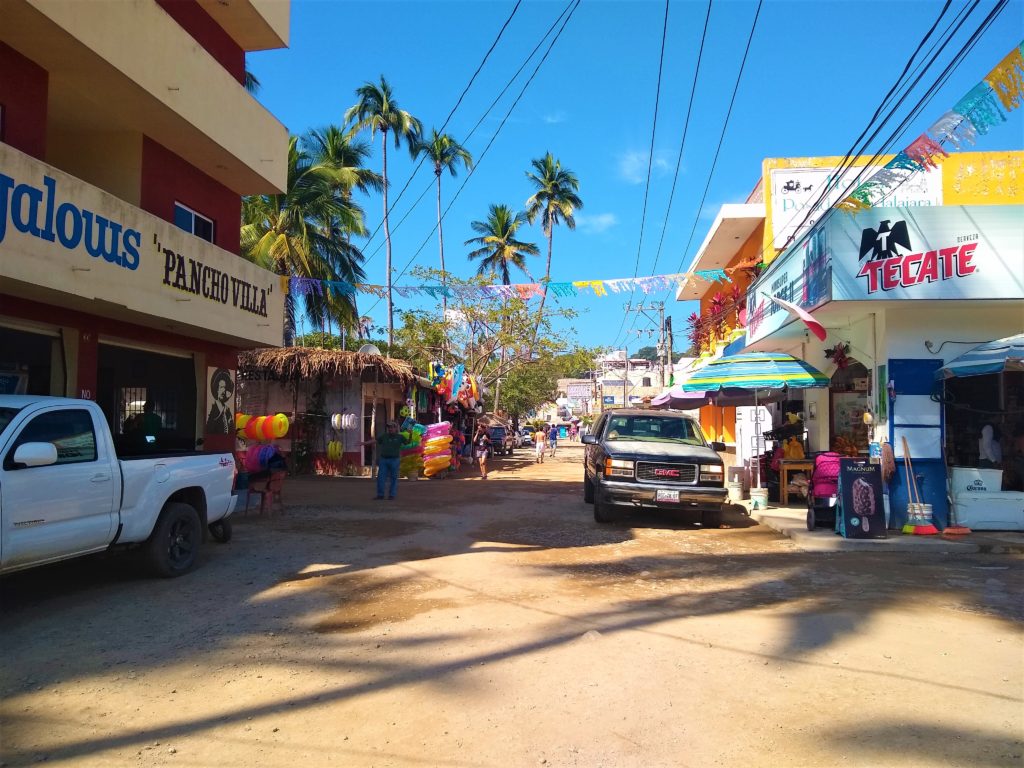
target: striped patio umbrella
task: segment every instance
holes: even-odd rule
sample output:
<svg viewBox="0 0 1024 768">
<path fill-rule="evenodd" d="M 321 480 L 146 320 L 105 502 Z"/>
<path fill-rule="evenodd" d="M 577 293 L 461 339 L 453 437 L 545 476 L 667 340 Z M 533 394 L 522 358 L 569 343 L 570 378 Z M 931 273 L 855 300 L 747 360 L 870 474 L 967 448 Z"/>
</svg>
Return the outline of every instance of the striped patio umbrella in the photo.
<svg viewBox="0 0 1024 768">
<path fill-rule="evenodd" d="M 805 362 L 787 354 L 767 352 L 755 352 L 726 356 L 712 361 L 691 376 L 683 385 L 684 391 L 700 391 L 713 392 L 730 388 L 741 388 L 750 392 L 753 397 L 753 406 L 757 408 L 762 390 L 777 394 L 792 389 L 827 387 L 829 383 L 828 377 Z M 760 421 L 755 420 L 755 445 L 761 446 Z M 754 463 L 757 489 L 761 488 L 760 461 Z"/>
<path fill-rule="evenodd" d="M 726 356 L 710 362 L 690 377 L 683 385 L 683 391 L 713 391 L 724 388 L 765 389 L 794 389 L 824 387 L 829 385 L 829 378 L 807 363 L 788 354 L 769 352 L 754 352 Z"/>
<path fill-rule="evenodd" d="M 939 369 L 935 374 L 935 379 L 939 380 L 980 375 L 1002 373 L 1008 371 L 1024 371 L 1024 334 L 1019 334 L 979 345 Z"/>
</svg>

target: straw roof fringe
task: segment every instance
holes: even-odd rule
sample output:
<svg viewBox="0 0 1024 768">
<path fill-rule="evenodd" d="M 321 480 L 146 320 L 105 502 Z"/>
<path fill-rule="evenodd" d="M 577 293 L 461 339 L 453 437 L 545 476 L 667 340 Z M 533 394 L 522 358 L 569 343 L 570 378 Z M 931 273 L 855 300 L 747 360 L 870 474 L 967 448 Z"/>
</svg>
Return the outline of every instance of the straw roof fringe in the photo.
<svg viewBox="0 0 1024 768">
<path fill-rule="evenodd" d="M 410 364 L 403 360 L 347 351 L 300 347 L 259 348 L 241 352 L 238 357 L 239 371 L 269 374 L 276 379 L 289 381 L 313 378 L 322 375 L 328 377 L 349 378 L 358 377 L 364 370 L 379 367 L 382 377 L 397 380 L 403 384 L 409 384 L 417 378 Z"/>
</svg>

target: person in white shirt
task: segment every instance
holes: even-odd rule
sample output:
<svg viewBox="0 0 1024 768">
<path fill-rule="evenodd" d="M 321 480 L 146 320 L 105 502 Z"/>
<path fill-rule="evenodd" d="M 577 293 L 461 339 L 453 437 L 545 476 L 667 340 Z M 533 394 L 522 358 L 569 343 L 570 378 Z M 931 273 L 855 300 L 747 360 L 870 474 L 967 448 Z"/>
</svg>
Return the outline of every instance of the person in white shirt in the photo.
<svg viewBox="0 0 1024 768">
<path fill-rule="evenodd" d="M 1002 463 L 1002 450 L 1000 441 L 1001 435 L 998 427 L 988 422 L 982 429 L 979 441 L 979 467 L 986 468 L 999 467 Z"/>
</svg>

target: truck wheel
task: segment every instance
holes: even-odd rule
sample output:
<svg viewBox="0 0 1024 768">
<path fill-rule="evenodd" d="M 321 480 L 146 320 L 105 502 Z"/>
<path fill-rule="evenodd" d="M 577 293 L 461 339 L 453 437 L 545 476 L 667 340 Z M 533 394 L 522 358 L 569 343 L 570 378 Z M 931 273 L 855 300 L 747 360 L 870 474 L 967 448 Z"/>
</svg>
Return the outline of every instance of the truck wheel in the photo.
<svg viewBox="0 0 1024 768">
<path fill-rule="evenodd" d="M 220 543 L 226 543 L 230 541 L 232 537 L 232 524 L 226 517 L 213 523 L 208 526 L 210 533 L 215 540 Z"/>
<path fill-rule="evenodd" d="M 613 523 L 615 518 L 609 507 L 599 502 L 595 501 L 594 506 L 594 518 L 597 523 Z"/>
<path fill-rule="evenodd" d="M 702 528 L 715 529 L 721 527 L 723 514 L 721 509 L 702 512 L 701 522 Z"/>
<path fill-rule="evenodd" d="M 594 489 L 593 484 L 585 474 L 583 485 L 583 495 L 585 503 L 594 504 Z"/>
<path fill-rule="evenodd" d="M 198 514 L 192 506 L 183 503 L 173 502 L 166 505 L 150 538 L 145 544 L 145 557 L 151 571 L 161 577 L 174 577 L 182 575 L 191 570 L 195 564 L 201 539 L 201 522 Z"/>
</svg>

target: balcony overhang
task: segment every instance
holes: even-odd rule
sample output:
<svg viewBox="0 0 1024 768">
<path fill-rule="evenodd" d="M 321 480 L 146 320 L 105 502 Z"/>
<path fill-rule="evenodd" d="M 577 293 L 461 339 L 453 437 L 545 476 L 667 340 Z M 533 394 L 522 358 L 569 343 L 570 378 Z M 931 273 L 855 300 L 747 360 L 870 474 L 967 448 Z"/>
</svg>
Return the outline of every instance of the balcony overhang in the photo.
<svg viewBox="0 0 1024 768">
<path fill-rule="evenodd" d="M 48 121 L 63 130 L 142 132 L 240 195 L 283 191 L 287 182 L 287 129 L 161 8 L 155 3 L 0 0 L 0 39 L 47 70 L 49 77 Z"/>
<path fill-rule="evenodd" d="M 759 224 L 763 223 L 765 219 L 764 206 L 760 204 L 728 204 L 721 207 L 706 237 L 687 271 L 722 269 L 728 265 Z M 677 301 L 699 300 L 707 290 L 707 282 L 691 276 L 677 289 L 676 296 Z"/>
<path fill-rule="evenodd" d="M 72 176 L 0 142 L 0 289 L 2 293 L 241 348 L 280 345 L 284 318 L 285 293 L 280 277 L 170 224 Z"/>
<path fill-rule="evenodd" d="M 274 49 L 287 47 L 289 39 L 289 15 L 290 3 L 279 0 L 198 0 L 199 4 L 230 36 L 244 51 L 254 51 Z"/>
</svg>

